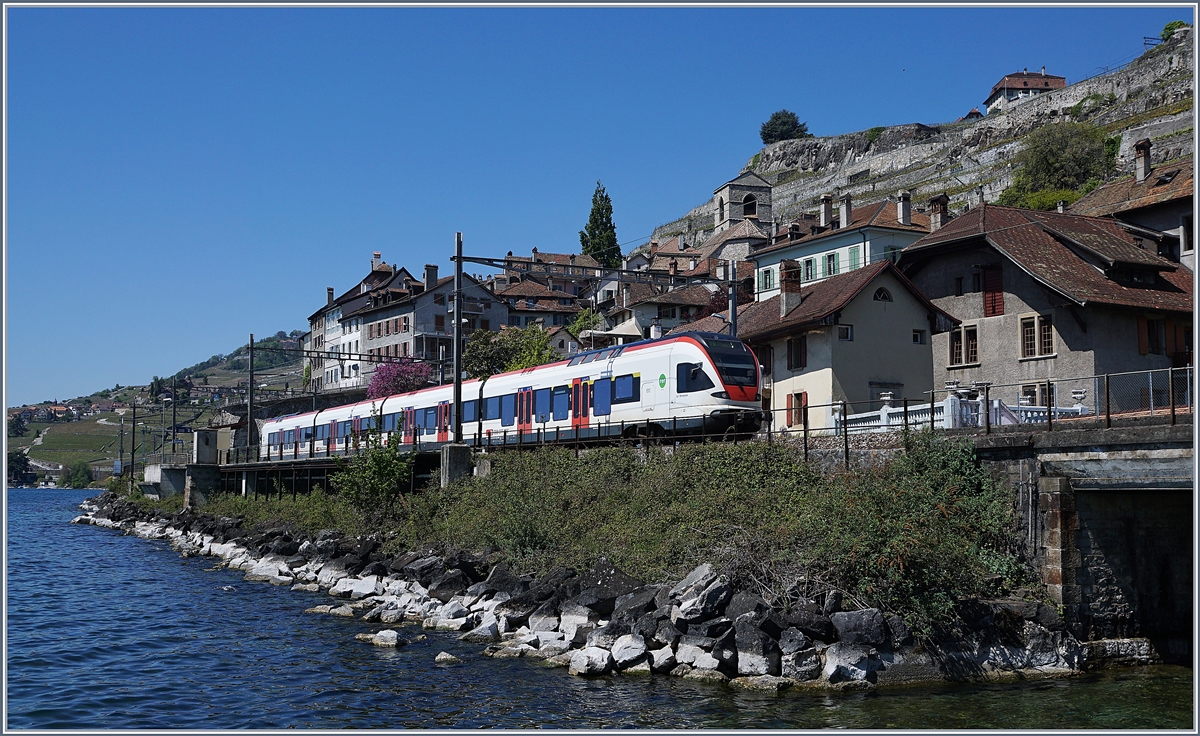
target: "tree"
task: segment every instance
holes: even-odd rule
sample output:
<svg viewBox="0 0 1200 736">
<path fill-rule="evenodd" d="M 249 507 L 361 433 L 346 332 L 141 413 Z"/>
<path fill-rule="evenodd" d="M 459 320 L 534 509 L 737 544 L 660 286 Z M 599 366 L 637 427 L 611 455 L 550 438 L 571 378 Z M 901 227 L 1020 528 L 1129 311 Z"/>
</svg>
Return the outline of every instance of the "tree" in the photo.
<svg viewBox="0 0 1200 736">
<path fill-rule="evenodd" d="M 367 390 L 367 399 L 375 399 L 397 394 L 410 392 L 427 386 L 433 377 L 432 367 L 426 363 L 418 363 L 414 361 L 384 363 L 376 367 Z"/>
<path fill-rule="evenodd" d="M 30 467 L 29 459 L 24 453 L 19 450 L 8 450 L 7 455 L 7 477 L 10 482 L 19 482 L 24 474 L 28 472 Z"/>
<path fill-rule="evenodd" d="M 330 485 L 340 495 L 372 526 L 393 518 L 397 505 L 407 511 L 408 507 L 403 491 L 412 481 L 412 454 L 400 452 L 401 442 L 383 443 L 380 429 L 374 429 L 365 434 L 363 451 L 347 462 L 338 457 L 339 470 L 330 476 Z M 381 427 L 378 414 L 374 426 Z"/>
<path fill-rule="evenodd" d="M 15 414 L 9 417 L 7 430 L 8 436 L 15 437 L 21 437 L 26 435 L 28 430 L 27 423 L 21 414 Z"/>
<path fill-rule="evenodd" d="M 549 332 L 536 325 L 531 325 L 525 328 L 503 327 L 499 333 L 481 330 L 477 331 L 468 339 L 463 351 L 463 366 L 469 375 L 475 378 L 481 378 L 504 372 L 538 366 L 557 360 L 558 356 L 550 346 Z"/>
<path fill-rule="evenodd" d="M 1170 22 L 1165 25 L 1160 35 L 1160 37 L 1164 42 L 1170 40 L 1176 30 L 1182 27 L 1189 27 L 1189 24 L 1181 20 L 1176 20 Z"/>
<path fill-rule="evenodd" d="M 551 347 L 550 332 L 537 325 L 531 325 L 521 329 L 506 329 L 501 331 L 501 339 L 511 341 L 512 349 L 510 361 L 505 367 L 505 371 L 512 371 L 535 367 L 558 360 L 558 356 Z"/>
<path fill-rule="evenodd" d="M 92 482 L 92 475 L 90 466 L 88 462 L 84 460 L 79 460 L 64 468 L 63 474 L 60 479 L 59 486 L 65 488 L 85 488 Z"/>
<path fill-rule="evenodd" d="M 592 207 L 585 230 L 580 231 L 582 254 L 591 256 L 603 266 L 614 268 L 621 264 L 621 254 L 612 217 L 612 202 L 602 184 L 598 181 L 592 200 Z"/>
<path fill-rule="evenodd" d="M 709 305 L 699 309 L 696 314 L 695 319 L 699 319 L 716 314 L 722 314 L 728 319 L 728 308 L 729 304 L 728 289 L 723 286 L 711 295 Z M 754 295 L 743 287 L 739 282 L 736 293 L 736 304 L 740 306 L 754 301 Z"/>
<path fill-rule="evenodd" d="M 815 137 L 807 131 L 807 124 L 800 122 L 797 115 L 790 111 L 784 109 L 773 113 L 767 121 L 763 123 L 760 129 L 760 135 L 764 145 L 769 145 L 780 141 Z"/>
<path fill-rule="evenodd" d="M 582 332 L 595 329 L 600 325 L 601 321 L 600 315 L 588 307 L 577 314 L 571 325 L 567 328 L 570 333 L 578 339 Z"/>
<path fill-rule="evenodd" d="M 1086 123 L 1063 122 L 1044 126 L 1035 130 L 1026 137 L 1024 146 L 1012 159 L 1019 168 L 1010 187 L 1006 188 L 998 200 L 998 204 L 1036 209 L 1052 209 L 1060 199 L 1071 203 L 1080 197 L 1085 186 L 1093 187 L 1114 167 L 1116 147 L 1100 128 Z"/>
</svg>

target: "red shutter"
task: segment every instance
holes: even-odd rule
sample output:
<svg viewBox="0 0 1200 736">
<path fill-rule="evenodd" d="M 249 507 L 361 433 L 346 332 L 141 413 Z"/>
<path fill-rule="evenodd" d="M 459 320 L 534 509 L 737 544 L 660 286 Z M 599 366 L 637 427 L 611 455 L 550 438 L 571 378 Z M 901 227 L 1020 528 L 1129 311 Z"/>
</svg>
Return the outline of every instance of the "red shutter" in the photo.
<svg viewBox="0 0 1200 736">
<path fill-rule="evenodd" d="M 1148 328 L 1146 316 L 1138 316 L 1137 320 L 1138 340 L 1138 346 L 1139 354 L 1144 355 L 1148 354 Z"/>
<path fill-rule="evenodd" d="M 793 424 L 794 397 L 792 393 L 788 393 L 786 399 L 786 406 L 787 410 L 786 415 L 786 426 L 791 427 Z"/>
<path fill-rule="evenodd" d="M 1004 306 L 1002 276 L 1002 269 L 998 266 L 985 268 L 983 273 L 984 317 L 1003 315 L 1004 311 Z"/>
<path fill-rule="evenodd" d="M 799 394 L 800 400 L 800 409 L 801 415 L 800 420 L 803 426 L 807 428 L 808 422 L 808 405 L 807 392 L 802 392 Z"/>
<path fill-rule="evenodd" d="M 804 369 L 807 367 L 807 335 L 801 335 L 799 349 L 800 349 L 799 362 L 799 368 Z"/>
</svg>

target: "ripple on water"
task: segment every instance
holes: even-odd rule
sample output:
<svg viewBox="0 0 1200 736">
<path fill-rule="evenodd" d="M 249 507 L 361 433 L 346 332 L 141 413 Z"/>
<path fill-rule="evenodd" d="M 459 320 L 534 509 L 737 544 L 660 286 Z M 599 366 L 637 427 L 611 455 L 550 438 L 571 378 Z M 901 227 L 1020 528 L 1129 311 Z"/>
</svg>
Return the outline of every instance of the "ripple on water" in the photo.
<svg viewBox="0 0 1200 736">
<path fill-rule="evenodd" d="M 164 542 L 143 540 L 100 528 L 68 524 L 85 492 L 11 489 L 8 493 L 8 727 L 41 729 L 445 727 L 836 728 L 1186 728 L 1191 727 L 1192 671 L 1168 667 L 1107 673 L 1069 680 L 987 686 L 935 685 L 859 694 L 795 692 L 773 697 L 673 678 L 655 677 L 582 680 L 525 660 L 492 660 L 448 634 L 428 632 L 429 640 L 390 651 L 354 642 L 352 634 L 373 629 L 366 623 L 302 614 L 320 595 L 296 594 L 280 587 L 242 582 L 242 572 L 210 569 L 212 560 L 180 557 Z M 462 657 L 466 665 L 437 667 L 431 660 L 441 649 Z"/>
</svg>

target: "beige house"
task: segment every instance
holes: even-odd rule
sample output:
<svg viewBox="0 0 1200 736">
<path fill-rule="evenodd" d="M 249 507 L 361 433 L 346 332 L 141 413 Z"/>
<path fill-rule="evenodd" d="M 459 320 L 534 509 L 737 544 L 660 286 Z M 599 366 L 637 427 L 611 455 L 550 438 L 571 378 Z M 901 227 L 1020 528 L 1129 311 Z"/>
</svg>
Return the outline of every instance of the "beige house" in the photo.
<svg viewBox="0 0 1200 736">
<path fill-rule="evenodd" d="M 775 431 L 798 431 L 806 424 L 811 429 L 832 428 L 845 400 L 848 414 L 876 411 L 889 397 L 895 407 L 908 398 L 914 404 L 928 402 L 933 383 L 931 335 L 952 329 L 955 320 L 926 299 L 890 261 L 884 260 L 815 283 L 803 281 L 801 267 L 796 261 L 782 261 L 781 293 L 768 299 L 743 305 L 738 311 L 738 337 L 751 346 L 764 368 L 763 410 L 771 410 Z M 682 329 L 729 333 L 729 325 L 723 317 L 715 315 L 693 323 Z"/>
</svg>

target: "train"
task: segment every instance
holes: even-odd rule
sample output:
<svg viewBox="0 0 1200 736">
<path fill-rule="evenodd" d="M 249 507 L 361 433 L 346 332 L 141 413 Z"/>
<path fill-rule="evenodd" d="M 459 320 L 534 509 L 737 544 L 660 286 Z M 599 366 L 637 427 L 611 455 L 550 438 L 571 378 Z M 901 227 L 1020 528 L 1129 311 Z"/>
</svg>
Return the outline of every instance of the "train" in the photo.
<svg viewBox="0 0 1200 736">
<path fill-rule="evenodd" d="M 744 343 L 727 335 L 693 331 L 573 354 L 566 360 L 462 382 L 462 443 L 482 447 L 529 444 L 594 442 L 633 437 L 745 434 L 757 432 L 763 420 L 761 404 L 762 367 L 755 355 Z M 363 445 L 363 434 L 377 432 L 385 443 L 400 442 L 402 449 L 429 450 L 453 441 L 453 385 L 443 385 L 316 411 L 272 418 L 262 426 L 259 460 L 267 461 L 350 454 Z"/>
</svg>

